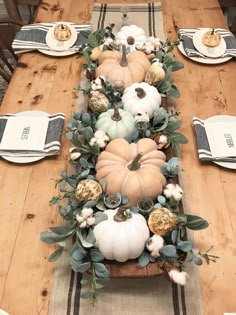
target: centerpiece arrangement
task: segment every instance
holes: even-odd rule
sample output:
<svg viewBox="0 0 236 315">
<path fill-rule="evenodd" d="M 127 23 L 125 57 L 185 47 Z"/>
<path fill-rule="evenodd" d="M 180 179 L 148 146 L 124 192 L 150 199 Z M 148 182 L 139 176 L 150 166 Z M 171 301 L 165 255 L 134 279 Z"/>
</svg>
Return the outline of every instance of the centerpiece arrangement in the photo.
<svg viewBox="0 0 236 315">
<path fill-rule="evenodd" d="M 70 152 L 70 168 L 68 172 L 63 171 L 57 183 L 60 188 L 61 194 L 52 198 L 51 204 L 58 204 L 59 212 L 63 219 L 63 225 L 50 228 L 51 232 L 41 232 L 41 240 L 48 244 L 58 244 L 58 248 L 49 256 L 49 261 L 54 261 L 60 257 L 63 251 L 68 250 L 71 268 L 76 272 L 87 273 L 91 276 L 80 283 L 86 288 L 82 297 L 89 298 L 94 304 L 98 292 L 103 286 L 102 281 L 109 278 L 109 261 L 114 261 L 118 264 L 135 260 L 141 268 L 151 264 L 157 264 L 174 281 L 182 285 L 186 282 L 187 273 L 183 271 L 185 258 L 199 265 L 205 262 L 215 261 L 216 257 L 195 248 L 193 242 L 186 238 L 186 229 L 198 230 L 206 228 L 209 224 L 203 218 L 183 213 L 181 205 L 183 190 L 178 184 L 177 178 L 180 167 L 178 156 L 179 144 L 187 143 L 186 137 L 178 131 L 182 123 L 173 107 L 173 98 L 179 98 L 179 92 L 172 79 L 172 73 L 183 68 L 182 64 L 174 59 L 172 52 L 175 46 L 179 44 L 179 40 L 162 42 L 157 38 L 146 36 L 144 30 L 135 25 L 125 26 L 116 34 L 112 33 L 114 24 L 89 34 L 87 44 L 82 46 L 79 53 L 84 59 L 84 66 L 83 78 L 79 87 L 79 101 L 86 102 L 87 110 L 74 113 L 67 125 L 65 132 L 72 145 Z"/>
</svg>

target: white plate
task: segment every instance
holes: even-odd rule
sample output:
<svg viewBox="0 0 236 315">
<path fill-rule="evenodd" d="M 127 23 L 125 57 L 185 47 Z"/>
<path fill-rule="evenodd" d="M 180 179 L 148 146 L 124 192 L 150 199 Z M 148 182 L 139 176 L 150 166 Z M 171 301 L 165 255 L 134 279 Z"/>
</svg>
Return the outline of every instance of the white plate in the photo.
<svg viewBox="0 0 236 315">
<path fill-rule="evenodd" d="M 231 59 L 232 58 L 231 56 L 219 58 L 210 58 L 192 57 L 188 56 L 185 51 L 183 45 L 181 41 L 180 44 L 178 46 L 179 51 L 185 56 L 190 59 L 199 63 L 208 64 L 220 64 L 225 62 Z"/>
<path fill-rule="evenodd" d="M 236 118 L 235 116 L 223 115 L 216 115 L 218 116 L 213 116 L 205 120 L 205 122 L 220 122 L 218 123 L 227 122 L 235 122 L 236 124 Z M 220 162 L 212 161 L 216 164 L 226 168 L 232 169 L 236 169 L 236 161 L 235 163 L 227 162 Z"/>
<path fill-rule="evenodd" d="M 221 37 L 219 45 L 215 47 L 209 47 L 203 44 L 202 41 L 203 35 L 207 32 L 211 30 L 207 28 L 203 28 L 199 30 L 193 35 L 193 43 L 195 47 L 199 52 L 208 57 L 212 58 L 216 58 L 221 56 L 225 53 L 226 47 L 226 43 L 223 37 Z"/>
<path fill-rule="evenodd" d="M 18 163 L 31 163 L 42 159 L 46 156 L 41 156 L 29 157 L 25 156 L 23 157 L 15 156 L 17 157 L 10 156 L 6 156 L 2 155 L 1 157 L 6 160 L 11 162 Z M 49 114 L 45 112 L 41 111 L 25 111 L 23 112 L 17 113 L 16 116 L 40 116 L 45 117 L 49 116 Z M 2 315 L 1 313 L 0 311 L 0 315 Z"/>
<path fill-rule="evenodd" d="M 72 55 L 76 53 L 76 51 L 62 51 L 46 50 L 37 50 L 40 52 L 46 55 L 58 57 L 60 57 Z"/>
<path fill-rule="evenodd" d="M 7 312 L 1 309 L 0 310 L 0 315 L 9 315 Z"/>
<path fill-rule="evenodd" d="M 52 26 L 47 33 L 46 38 L 46 44 L 52 49 L 56 51 L 64 51 L 73 46 L 77 39 L 77 32 L 75 28 L 70 24 L 72 23 L 64 22 L 58 22 L 54 24 L 56 25 L 54 26 Z M 56 27 L 60 24 L 66 25 L 70 28 L 71 32 L 71 38 L 65 41 L 58 41 L 54 35 L 55 26 Z"/>
</svg>

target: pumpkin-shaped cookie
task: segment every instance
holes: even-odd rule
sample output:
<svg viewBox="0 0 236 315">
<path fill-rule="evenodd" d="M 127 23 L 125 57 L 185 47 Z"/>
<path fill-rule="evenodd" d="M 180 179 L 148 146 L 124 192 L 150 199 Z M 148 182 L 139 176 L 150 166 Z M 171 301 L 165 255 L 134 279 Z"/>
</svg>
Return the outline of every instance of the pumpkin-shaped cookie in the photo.
<svg viewBox="0 0 236 315">
<path fill-rule="evenodd" d="M 119 192 L 123 195 L 126 195 L 129 199 L 128 206 L 136 205 L 138 200 L 143 197 L 154 199 L 158 195 L 162 193 L 163 188 L 166 184 L 166 180 L 160 170 L 161 167 L 165 165 L 166 155 L 162 152 L 157 150 L 157 145 L 153 140 L 146 138 L 141 139 L 136 143 L 129 144 L 126 140 L 120 138 L 111 141 L 106 147 L 106 149 L 99 155 L 96 166 L 96 179 L 99 180 L 105 177 L 107 184 L 106 191 L 109 193 L 115 193 Z"/>
<path fill-rule="evenodd" d="M 126 87 L 136 82 L 140 82 L 144 81 L 146 72 L 150 66 L 150 62 L 146 54 L 141 51 L 132 52 L 126 55 L 126 49 L 123 44 L 123 49 L 122 53 L 117 51 L 104 51 L 100 54 L 99 59 L 99 65 L 96 70 L 96 77 L 103 75 L 109 77 L 112 81 L 123 80 L 125 87 Z"/>
</svg>

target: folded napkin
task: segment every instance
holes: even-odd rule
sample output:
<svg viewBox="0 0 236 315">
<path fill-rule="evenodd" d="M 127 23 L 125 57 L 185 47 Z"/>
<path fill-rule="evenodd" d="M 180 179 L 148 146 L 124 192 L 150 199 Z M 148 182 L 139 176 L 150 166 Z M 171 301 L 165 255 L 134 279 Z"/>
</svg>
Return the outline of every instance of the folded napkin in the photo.
<svg viewBox="0 0 236 315">
<path fill-rule="evenodd" d="M 179 30 L 179 34 L 181 34 L 182 39 L 183 47 L 186 53 L 189 57 L 194 57 L 209 58 L 198 51 L 195 47 L 193 43 L 193 36 L 196 32 L 197 31 L 201 29 L 197 28 L 192 28 L 190 29 L 181 29 Z M 224 54 L 220 57 L 218 58 L 229 57 L 236 57 L 236 40 L 234 36 L 231 32 L 224 29 L 216 28 L 215 31 L 219 32 L 219 33 L 224 39 L 226 43 L 226 50 Z"/>
<path fill-rule="evenodd" d="M 52 114 L 46 117 L 50 119 L 49 120 L 46 138 L 44 148 L 43 150 L 26 151 L 22 150 L 0 150 L 0 155 L 3 156 L 21 156 L 19 157 L 25 156 L 29 157 L 40 156 L 47 156 L 59 154 L 60 152 L 61 143 L 60 140 L 64 124 L 65 116 L 63 113 Z M 5 115 L 0 115 L 0 143 L 1 143 L 4 132 L 7 122 L 8 118 L 17 115 L 9 114 Z M 25 116 L 28 117 L 30 116 Z"/>
<path fill-rule="evenodd" d="M 56 25 L 58 23 L 40 23 L 36 24 L 25 25 L 21 28 L 19 32 L 17 32 L 12 44 L 12 47 L 15 53 L 20 53 L 37 49 L 38 50 L 51 50 L 46 43 L 46 35 L 50 28 Z M 72 24 L 76 30 L 78 34 L 77 39 L 74 45 L 66 50 L 71 51 L 77 51 L 81 45 L 85 44 L 87 41 L 88 34 L 91 30 L 92 26 L 91 24 Z"/>
<path fill-rule="evenodd" d="M 236 157 L 212 157 L 212 155 L 209 144 L 204 124 L 204 120 L 202 120 L 194 116 L 193 120 L 196 136 L 198 151 L 199 160 L 204 161 L 226 162 L 230 162 L 235 163 L 236 161 Z"/>
</svg>

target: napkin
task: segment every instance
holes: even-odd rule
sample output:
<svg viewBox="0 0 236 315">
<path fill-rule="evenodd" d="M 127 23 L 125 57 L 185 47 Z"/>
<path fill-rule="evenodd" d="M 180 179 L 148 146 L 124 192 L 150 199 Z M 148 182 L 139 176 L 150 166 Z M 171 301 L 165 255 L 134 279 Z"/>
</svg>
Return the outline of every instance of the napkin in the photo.
<svg viewBox="0 0 236 315">
<path fill-rule="evenodd" d="M 236 157 L 214 157 L 213 159 L 209 144 L 204 124 L 204 120 L 202 120 L 194 116 L 193 120 L 196 136 L 198 150 L 198 154 L 199 160 L 204 161 L 211 161 L 226 162 L 230 162 L 235 163 L 236 161 Z"/>
<path fill-rule="evenodd" d="M 64 124 L 65 116 L 63 113 L 58 113 L 51 115 L 47 116 L 49 119 L 48 127 L 47 131 L 46 138 L 43 150 L 26 151 L 22 150 L 0 150 L 0 155 L 7 156 L 28 156 L 26 157 L 35 156 L 47 156 L 59 154 L 60 152 L 61 143 L 60 140 Z M 1 142 L 8 119 L 13 116 L 18 117 L 12 114 L 5 115 L 0 115 L 0 142 Z M 18 116 L 21 117 L 23 116 Z M 30 116 L 25 116 L 28 117 Z"/>
<path fill-rule="evenodd" d="M 37 49 L 40 50 L 51 50 L 46 43 L 46 35 L 50 28 L 56 25 L 58 23 L 39 23 L 37 24 L 32 24 L 26 25 L 21 28 L 19 32 L 17 32 L 12 44 L 12 47 L 16 54 Z M 71 51 L 77 51 L 81 45 L 85 44 L 87 41 L 88 34 L 91 30 L 92 26 L 91 24 L 75 24 L 71 23 L 76 30 L 78 34 L 75 44 L 71 47 L 66 50 Z"/>
<path fill-rule="evenodd" d="M 193 35 L 201 28 L 191 28 L 189 29 L 180 29 L 179 32 L 181 35 L 183 42 L 183 47 L 186 53 L 189 57 L 193 57 L 210 58 L 197 51 L 193 43 Z M 229 31 L 224 29 L 217 28 L 214 30 L 220 33 L 220 34 L 224 39 L 226 43 L 226 49 L 225 53 L 219 58 L 226 57 L 236 57 L 236 40 L 233 34 Z"/>
</svg>

